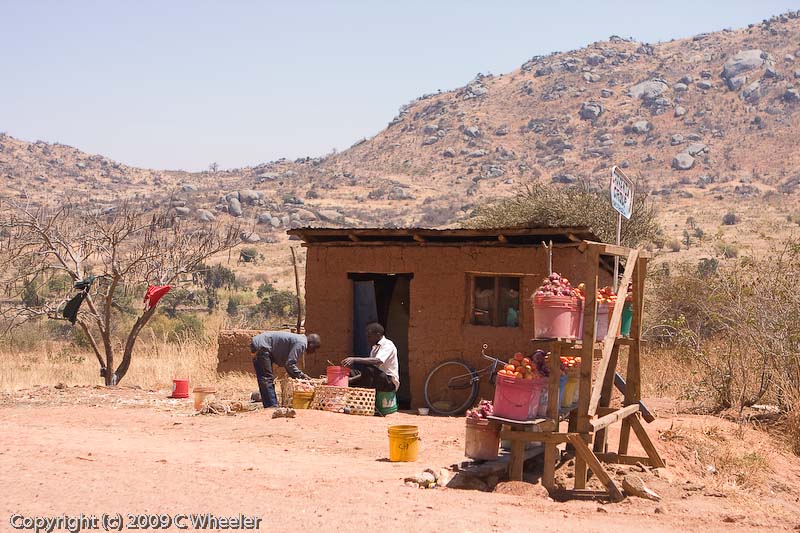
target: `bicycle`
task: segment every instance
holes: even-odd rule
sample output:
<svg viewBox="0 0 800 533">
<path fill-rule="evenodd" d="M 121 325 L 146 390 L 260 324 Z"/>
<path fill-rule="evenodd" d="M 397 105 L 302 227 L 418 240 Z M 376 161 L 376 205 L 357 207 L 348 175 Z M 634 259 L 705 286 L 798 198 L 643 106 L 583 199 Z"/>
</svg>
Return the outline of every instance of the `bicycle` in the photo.
<svg viewBox="0 0 800 533">
<path fill-rule="evenodd" d="M 426 404 L 434 413 L 447 416 L 456 416 L 463 413 L 475 403 L 479 393 L 481 376 L 488 374 L 490 384 L 495 384 L 498 367 L 502 368 L 506 364 L 497 358 L 486 354 L 487 344 L 483 344 L 481 352 L 482 357 L 492 362 L 488 367 L 477 370 L 462 360 L 451 360 L 440 363 L 428 373 L 425 383 L 424 392 Z"/>
</svg>

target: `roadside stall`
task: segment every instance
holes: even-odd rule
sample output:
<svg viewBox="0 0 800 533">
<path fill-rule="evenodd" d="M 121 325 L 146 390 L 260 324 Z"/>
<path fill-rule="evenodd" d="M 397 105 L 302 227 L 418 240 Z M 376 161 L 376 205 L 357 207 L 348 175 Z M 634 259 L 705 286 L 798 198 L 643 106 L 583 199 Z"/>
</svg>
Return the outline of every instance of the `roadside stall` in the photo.
<svg viewBox="0 0 800 533">
<path fill-rule="evenodd" d="M 574 493 L 585 492 L 588 472 L 592 472 L 603 484 L 610 499 L 619 501 L 623 495 L 605 469 L 604 464 L 640 464 L 663 468 L 664 463 L 642 424 L 642 417 L 648 422 L 654 420 L 641 401 L 640 348 L 644 288 L 648 254 L 640 250 L 588 241 L 584 241 L 578 247 L 591 274 L 575 288 L 563 275 L 551 272 L 533 296 L 535 338 L 531 340 L 535 351 L 530 358 L 518 352 L 499 371 L 493 405 L 483 404 L 468 413 L 468 453 L 479 454 L 481 459 L 491 459 L 497 448 L 487 443 L 469 450 L 470 434 L 479 422 L 487 433 L 494 423 L 496 438 L 510 442 L 509 479 L 522 480 L 527 443 L 541 443 L 544 449 L 543 485 L 550 490 L 556 487 L 554 477 L 559 447 L 567 446 L 575 455 Z M 616 295 L 610 287 L 599 287 L 603 262 L 606 257 L 625 259 L 625 269 Z M 609 452 L 606 428 L 617 423 L 622 424 L 617 452 Z M 630 455 L 628 450 L 632 430 L 647 455 L 642 457 Z M 627 367 L 624 379 L 616 372 L 621 347 L 628 348 Z M 611 408 L 612 388 L 616 385 L 625 397 L 620 408 Z M 626 337 L 620 334 L 626 306 L 631 316 Z"/>
</svg>

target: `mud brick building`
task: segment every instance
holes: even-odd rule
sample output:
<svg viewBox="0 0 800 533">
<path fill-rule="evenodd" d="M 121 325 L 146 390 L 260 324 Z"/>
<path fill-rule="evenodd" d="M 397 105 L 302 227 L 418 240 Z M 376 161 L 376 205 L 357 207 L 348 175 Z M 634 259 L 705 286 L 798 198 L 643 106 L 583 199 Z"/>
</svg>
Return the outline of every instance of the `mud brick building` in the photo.
<svg viewBox="0 0 800 533">
<path fill-rule="evenodd" d="M 437 230 L 421 229 L 341 229 L 301 228 L 288 231 L 291 237 L 302 240 L 307 252 L 305 288 L 306 304 L 306 331 L 319 333 L 323 341 L 322 350 L 307 359 L 308 372 L 323 375 L 328 359 L 336 362 L 349 355 L 369 354 L 364 332 L 365 325 L 376 320 L 385 326 L 387 335 L 398 347 L 401 375 L 401 386 L 398 396 L 402 407 L 424 406 L 423 389 L 427 373 L 440 362 L 457 357 L 479 369 L 488 363 L 480 357 L 482 344 L 487 343 L 491 354 L 507 357 L 517 351 L 530 351 L 533 334 L 533 314 L 530 299 L 548 272 L 549 253 L 542 242 L 553 243 L 552 268 L 577 284 L 589 274 L 590 265 L 584 258 L 585 242 L 598 240 L 586 227 L 541 227 L 537 228 L 480 230 L 462 229 Z"/>
</svg>

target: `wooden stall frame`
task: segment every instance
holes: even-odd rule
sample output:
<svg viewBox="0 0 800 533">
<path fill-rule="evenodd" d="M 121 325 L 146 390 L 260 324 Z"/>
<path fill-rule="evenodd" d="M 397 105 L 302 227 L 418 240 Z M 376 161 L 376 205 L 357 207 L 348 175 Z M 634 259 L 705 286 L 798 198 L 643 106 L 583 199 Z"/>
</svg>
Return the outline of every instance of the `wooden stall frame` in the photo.
<svg viewBox="0 0 800 533">
<path fill-rule="evenodd" d="M 641 250 L 583 240 L 579 247 L 591 264 L 596 265 L 594 272 L 585 282 L 584 323 L 583 340 L 537 339 L 531 341 L 550 351 L 550 372 L 546 418 L 523 422 L 494 417 L 490 418 L 503 425 L 500 437 L 511 441 L 511 460 L 509 466 L 509 479 L 522 480 L 525 443 L 540 442 L 545 447 L 542 483 L 548 490 L 555 490 L 555 466 L 559 456 L 558 445 L 568 445 L 575 455 L 574 495 L 584 494 L 589 471 L 605 485 L 607 498 L 617 502 L 624 497 L 602 464 L 643 464 L 656 468 L 665 467 L 664 462 L 640 421 L 643 413 L 647 421 L 653 421 L 652 415 L 641 402 L 641 377 L 640 358 L 644 286 L 648 255 Z M 598 287 L 600 258 L 605 255 L 625 257 L 627 261 L 606 336 L 599 343 L 595 341 L 596 307 L 596 292 Z M 582 359 L 577 406 L 563 410 L 559 404 L 560 355 L 580 355 Z M 633 319 L 629 338 L 616 337 L 630 281 L 633 286 Z M 622 423 L 618 453 L 607 452 L 607 427 L 617 423 Z M 627 455 L 631 429 L 648 456 L 644 457 Z M 628 346 L 628 362 L 625 381 L 616 371 L 621 346 Z M 623 407 L 610 408 L 612 387 L 616 386 L 624 390 Z M 593 381 L 593 362 L 599 351 L 598 378 Z M 569 418 L 567 432 L 561 431 L 562 422 Z"/>
</svg>

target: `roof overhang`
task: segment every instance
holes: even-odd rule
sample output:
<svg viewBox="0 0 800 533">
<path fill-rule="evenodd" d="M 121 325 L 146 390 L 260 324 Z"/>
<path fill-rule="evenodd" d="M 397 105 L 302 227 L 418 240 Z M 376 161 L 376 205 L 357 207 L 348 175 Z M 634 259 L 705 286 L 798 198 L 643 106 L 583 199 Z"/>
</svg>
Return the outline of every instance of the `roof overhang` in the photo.
<svg viewBox="0 0 800 533">
<path fill-rule="evenodd" d="M 343 243 L 384 244 L 478 244 L 539 245 L 543 242 L 564 243 L 578 243 L 584 241 L 598 241 L 597 237 L 588 227 L 561 227 L 543 226 L 538 227 L 481 229 L 460 229 L 390 228 L 327 228 L 309 227 L 293 229 L 286 232 L 291 236 L 299 239 L 310 245 Z"/>
</svg>

